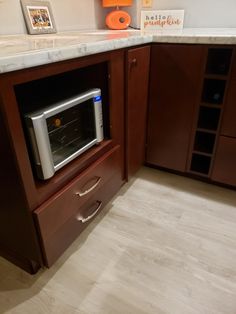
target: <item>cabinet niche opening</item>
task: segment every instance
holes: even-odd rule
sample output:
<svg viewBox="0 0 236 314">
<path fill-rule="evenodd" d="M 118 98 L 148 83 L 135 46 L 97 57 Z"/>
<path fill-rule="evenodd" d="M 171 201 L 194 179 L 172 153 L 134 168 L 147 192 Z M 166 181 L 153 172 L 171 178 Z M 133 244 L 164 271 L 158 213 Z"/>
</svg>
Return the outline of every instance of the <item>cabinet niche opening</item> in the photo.
<svg viewBox="0 0 236 314">
<path fill-rule="evenodd" d="M 232 49 L 230 48 L 210 48 L 208 51 L 208 55 L 206 69 L 206 74 L 225 75 L 227 75 L 229 71 L 231 60 L 232 53 Z"/>
<path fill-rule="evenodd" d="M 52 104 L 74 96 L 94 88 L 100 88 L 102 92 L 102 101 L 104 129 L 104 137 L 108 139 L 110 138 L 109 117 L 109 102 L 108 71 L 108 66 L 107 62 L 104 62 L 60 74 L 51 76 L 21 84 L 15 86 L 15 93 L 24 125 L 23 118 L 26 113 L 32 112 L 39 110 Z"/>
<path fill-rule="evenodd" d="M 190 170 L 197 173 L 201 174 L 208 175 L 210 169 L 211 161 L 211 157 L 202 155 L 200 154 L 194 153 L 192 156 L 192 158 Z"/>
<path fill-rule="evenodd" d="M 198 122 L 197 127 L 200 128 L 209 130 L 213 130 L 213 131 L 218 129 L 219 122 L 220 118 L 221 110 L 217 108 L 211 108 L 203 106 L 201 106 L 199 112 Z"/>
<path fill-rule="evenodd" d="M 93 88 L 100 88 L 102 92 L 103 115 L 104 125 L 104 132 L 105 138 L 110 138 L 109 127 L 109 105 L 108 101 L 109 97 L 108 76 L 108 66 L 107 62 L 103 62 L 97 64 L 55 75 L 17 85 L 14 87 L 17 100 L 22 118 L 27 113 L 36 111 L 55 103 L 72 97 Z"/>
<path fill-rule="evenodd" d="M 212 154 L 213 152 L 215 141 L 215 134 L 208 133 L 199 131 L 197 131 L 195 136 L 194 149 L 196 151 Z"/>
<path fill-rule="evenodd" d="M 82 158 L 87 163 L 87 155 L 89 160 L 93 158 L 89 152 L 95 151 L 96 154 L 99 154 L 99 148 L 103 149 L 105 143 L 110 141 L 110 112 L 109 99 L 108 62 L 102 62 L 97 64 L 92 65 L 59 74 L 46 77 L 20 84 L 14 86 L 14 89 L 19 109 L 21 115 L 22 125 L 25 135 L 25 139 L 28 149 L 28 153 L 35 179 L 40 181 L 35 170 L 35 160 L 32 150 L 32 146 L 29 137 L 29 133 L 26 126 L 25 119 L 25 115 L 55 104 L 59 102 L 63 102 L 78 95 L 95 88 L 101 89 L 102 95 L 102 104 L 104 144 L 99 145 L 98 150 L 96 145 L 92 146 L 67 165 L 73 167 L 72 162 L 76 163 L 76 159 L 80 160 Z M 71 124 L 71 133 L 70 130 L 70 126 L 68 126 L 68 142 L 74 148 L 73 143 L 69 141 L 70 137 L 74 137 L 76 125 Z M 88 129 L 89 121 L 80 120 L 77 122 L 84 126 L 84 129 Z M 81 140 L 84 135 L 81 128 Z M 64 137 L 58 137 L 61 142 Z M 92 115 L 94 114 L 89 108 L 86 112 L 90 110 Z M 60 147 L 63 143 L 58 141 Z M 67 166 L 62 168 L 62 169 L 66 169 Z M 43 184 L 47 184 L 44 180 Z"/>
</svg>

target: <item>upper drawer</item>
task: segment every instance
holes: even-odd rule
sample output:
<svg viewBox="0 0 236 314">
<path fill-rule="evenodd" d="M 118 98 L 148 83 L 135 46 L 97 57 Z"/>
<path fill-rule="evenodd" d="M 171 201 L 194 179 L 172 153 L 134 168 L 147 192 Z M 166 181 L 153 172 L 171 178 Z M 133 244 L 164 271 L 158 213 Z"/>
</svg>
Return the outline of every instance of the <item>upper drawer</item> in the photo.
<svg viewBox="0 0 236 314">
<path fill-rule="evenodd" d="M 47 201 L 34 212 L 35 217 L 39 227 L 41 236 L 43 239 L 47 239 L 51 235 L 76 212 L 79 212 L 79 209 L 93 194 L 98 189 L 117 172 L 121 175 L 121 159 L 119 146 L 116 146 L 83 172 L 63 189 Z"/>
</svg>

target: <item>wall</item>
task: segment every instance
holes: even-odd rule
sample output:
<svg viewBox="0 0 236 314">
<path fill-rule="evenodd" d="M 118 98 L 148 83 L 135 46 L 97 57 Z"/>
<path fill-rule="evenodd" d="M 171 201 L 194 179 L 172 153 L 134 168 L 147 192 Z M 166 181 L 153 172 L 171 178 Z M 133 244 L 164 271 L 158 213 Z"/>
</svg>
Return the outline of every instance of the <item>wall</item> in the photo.
<svg viewBox="0 0 236 314">
<path fill-rule="evenodd" d="M 185 20 L 184 27 L 210 27 L 221 27 L 225 28 L 230 27 L 236 27 L 236 0 L 226 0 L 222 1 L 216 0 L 153 0 L 153 9 L 185 9 Z M 134 6 L 130 9 L 132 13 L 133 21 L 133 26 L 140 26 L 139 21 L 140 12 L 141 8 L 141 0 L 134 0 Z"/>
<path fill-rule="evenodd" d="M 236 8 L 236 0 L 230 0 L 221 1 L 211 0 L 153 0 L 153 9 L 185 9 L 185 27 L 236 27 L 236 20 L 235 16 Z M 50 0 L 58 31 L 104 28 L 104 17 L 106 10 L 102 9 L 101 4 L 101 0 Z M 0 0 L 0 35 L 9 34 L 21 34 L 27 32 L 21 10 L 20 0 Z M 141 0 L 134 0 L 133 8 L 127 9 L 131 11 L 133 19 L 133 26 L 140 26 L 139 21 L 141 6 Z"/>
<path fill-rule="evenodd" d="M 91 29 L 104 28 L 104 10 L 102 9 L 100 0 L 50 0 L 55 21 L 58 31 L 76 30 L 85 29 Z M 20 4 L 20 0 L 0 0 L 0 35 L 9 34 L 18 34 L 27 33 L 22 13 Z"/>
</svg>

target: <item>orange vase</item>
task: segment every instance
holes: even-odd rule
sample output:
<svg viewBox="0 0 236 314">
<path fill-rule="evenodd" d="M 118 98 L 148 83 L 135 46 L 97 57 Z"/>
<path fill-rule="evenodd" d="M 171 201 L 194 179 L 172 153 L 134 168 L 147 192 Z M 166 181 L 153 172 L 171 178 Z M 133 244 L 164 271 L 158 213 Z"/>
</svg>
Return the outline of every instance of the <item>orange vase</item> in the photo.
<svg viewBox="0 0 236 314">
<path fill-rule="evenodd" d="M 129 26 L 131 22 L 131 18 L 130 16 L 127 12 L 120 10 L 116 10 L 111 12 L 106 16 L 106 24 L 108 27 L 108 28 L 116 30 L 121 30 L 125 29 Z"/>
</svg>

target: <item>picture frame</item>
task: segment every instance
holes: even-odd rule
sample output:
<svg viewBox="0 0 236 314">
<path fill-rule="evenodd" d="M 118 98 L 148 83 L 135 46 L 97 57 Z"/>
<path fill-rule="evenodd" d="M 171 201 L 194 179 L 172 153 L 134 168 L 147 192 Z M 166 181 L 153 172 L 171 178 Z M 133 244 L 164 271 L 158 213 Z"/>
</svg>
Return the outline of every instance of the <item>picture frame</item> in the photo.
<svg viewBox="0 0 236 314">
<path fill-rule="evenodd" d="M 23 0 L 21 0 L 21 4 L 23 13 L 27 28 L 29 34 L 46 34 L 55 33 L 57 32 L 54 18 L 52 12 L 51 6 L 49 1 Z"/>
</svg>

